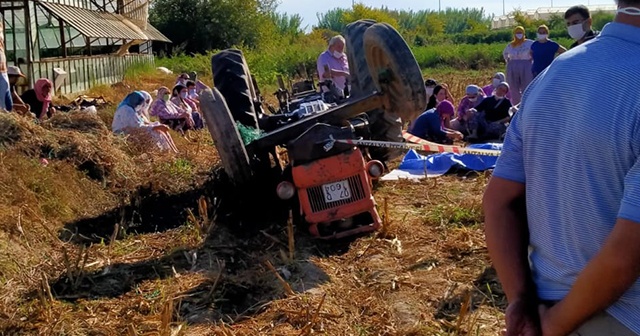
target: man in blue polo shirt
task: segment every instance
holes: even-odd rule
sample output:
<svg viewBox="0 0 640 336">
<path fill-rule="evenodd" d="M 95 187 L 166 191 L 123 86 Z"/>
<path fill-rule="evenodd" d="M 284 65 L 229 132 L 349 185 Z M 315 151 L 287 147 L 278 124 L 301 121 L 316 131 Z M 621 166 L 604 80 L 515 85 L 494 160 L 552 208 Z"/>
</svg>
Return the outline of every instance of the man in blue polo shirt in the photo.
<svg viewBox="0 0 640 336">
<path fill-rule="evenodd" d="M 600 36 L 561 55 L 531 83 L 508 129 L 503 149 L 483 199 L 487 247 L 509 303 L 506 313 L 507 335 L 640 335 L 640 170 L 640 99 L 628 99 L 639 95 L 640 77 L 640 0 L 620 0 L 614 22 L 605 26 Z M 555 132 L 549 132 L 549 119 L 562 126 Z"/>
</svg>

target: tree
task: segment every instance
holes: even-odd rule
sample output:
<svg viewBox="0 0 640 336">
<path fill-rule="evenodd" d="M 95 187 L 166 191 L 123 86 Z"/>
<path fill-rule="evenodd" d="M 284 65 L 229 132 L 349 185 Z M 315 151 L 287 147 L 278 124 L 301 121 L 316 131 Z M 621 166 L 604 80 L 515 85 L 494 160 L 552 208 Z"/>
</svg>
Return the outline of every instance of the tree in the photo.
<svg viewBox="0 0 640 336">
<path fill-rule="evenodd" d="M 275 25 L 278 33 L 284 36 L 294 37 L 298 37 L 303 34 L 306 27 L 302 27 L 302 23 L 303 19 L 299 14 L 290 15 L 286 13 L 278 13 L 274 12 L 269 15 L 271 20 Z"/>
<path fill-rule="evenodd" d="M 150 11 L 150 22 L 169 38 L 173 41 L 173 45 L 184 45 L 185 51 L 192 53 L 203 53 L 213 49 L 229 48 L 236 45 L 256 46 L 260 40 L 265 24 L 268 20 L 261 11 L 264 1 L 252 0 L 156 0 Z"/>
<path fill-rule="evenodd" d="M 315 28 L 328 30 L 337 32 L 341 32 L 344 30 L 345 26 L 343 18 L 346 11 L 344 9 L 336 8 L 328 11 L 324 13 L 317 13 L 318 24 Z"/>
</svg>

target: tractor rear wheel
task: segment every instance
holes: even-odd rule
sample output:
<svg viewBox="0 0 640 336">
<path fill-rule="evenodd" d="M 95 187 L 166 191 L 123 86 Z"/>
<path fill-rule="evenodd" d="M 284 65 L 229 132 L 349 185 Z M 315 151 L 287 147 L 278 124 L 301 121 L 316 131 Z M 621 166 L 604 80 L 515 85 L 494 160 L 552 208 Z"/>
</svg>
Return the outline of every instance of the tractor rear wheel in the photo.
<svg viewBox="0 0 640 336">
<path fill-rule="evenodd" d="M 214 85 L 224 97 L 230 111 L 234 120 L 241 123 L 246 126 L 258 129 L 257 117 L 254 105 L 254 100 L 256 96 L 254 84 L 244 57 L 241 51 L 236 49 L 226 49 L 212 56 L 211 61 Z"/>
<path fill-rule="evenodd" d="M 239 186 L 248 184 L 251 180 L 252 176 L 252 171 L 250 161 L 242 140 L 237 128 L 233 117 L 221 93 L 215 88 L 203 91 L 200 97 L 201 108 L 209 131 L 211 135 L 226 173 L 233 184 Z"/>
<path fill-rule="evenodd" d="M 391 25 L 384 23 L 377 23 L 368 28 L 364 34 L 364 51 L 372 81 L 378 90 L 385 93 L 389 98 L 390 106 L 386 107 L 387 112 L 394 113 L 406 121 L 413 120 L 426 109 L 427 96 L 420 69 L 410 49 L 402 37 Z"/>
<path fill-rule="evenodd" d="M 349 65 L 351 89 L 350 96 L 357 99 L 372 93 L 378 89 L 374 83 L 366 60 L 364 46 L 364 37 L 365 31 L 377 22 L 373 20 L 359 20 L 346 26 L 344 34 L 346 42 L 346 52 Z M 367 112 L 370 123 L 370 133 L 373 140 L 396 142 L 402 142 L 402 119 L 392 112 L 378 109 Z M 372 148 L 368 149 L 372 158 L 385 162 L 392 159 L 401 154 L 401 150 L 385 148 Z"/>
</svg>

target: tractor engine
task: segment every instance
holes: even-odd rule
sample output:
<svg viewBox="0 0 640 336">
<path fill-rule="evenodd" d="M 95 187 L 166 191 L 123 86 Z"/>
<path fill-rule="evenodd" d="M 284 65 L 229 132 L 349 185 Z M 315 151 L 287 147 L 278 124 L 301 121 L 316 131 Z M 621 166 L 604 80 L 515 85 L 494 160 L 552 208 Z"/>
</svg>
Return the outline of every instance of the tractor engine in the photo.
<svg viewBox="0 0 640 336">
<path fill-rule="evenodd" d="M 310 128 L 297 138 L 287 143 L 288 153 L 291 163 L 291 174 L 288 179 L 280 183 L 277 188 L 278 197 L 285 199 L 297 196 L 298 207 L 293 209 L 308 224 L 310 233 L 317 238 L 326 239 L 334 239 L 376 230 L 382 225 L 372 193 L 372 181 L 382 175 L 384 168 L 381 162 L 372 160 L 367 162 L 361 150 L 351 145 L 332 142 L 331 139 L 354 139 L 360 135 L 366 135 L 368 124 L 365 119 L 356 118 L 349 122 L 349 126 L 339 127 L 326 124 L 317 124 Z"/>
</svg>

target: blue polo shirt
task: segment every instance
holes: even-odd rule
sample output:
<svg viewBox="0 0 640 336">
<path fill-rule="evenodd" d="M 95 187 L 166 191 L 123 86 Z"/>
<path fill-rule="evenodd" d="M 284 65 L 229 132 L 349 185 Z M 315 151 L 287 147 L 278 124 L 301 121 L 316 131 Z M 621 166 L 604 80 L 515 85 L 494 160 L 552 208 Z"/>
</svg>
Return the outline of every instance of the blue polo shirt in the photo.
<svg viewBox="0 0 640 336">
<path fill-rule="evenodd" d="M 533 277 L 541 300 L 560 300 L 569 292 L 579 274 L 602 247 L 619 217 L 640 223 L 640 99 L 628 99 L 637 96 L 640 85 L 640 28 L 614 22 L 606 25 L 600 36 L 561 55 L 528 86 L 520 107 L 509 127 L 502 152 L 494 172 L 495 176 L 525 184 L 528 222 L 530 235 L 530 258 Z M 640 336 L 640 282 L 636 282 L 619 300 L 606 311 Z M 549 130 L 551 120 L 555 131 Z"/>
<path fill-rule="evenodd" d="M 540 73 L 552 63 L 557 52 L 559 48 L 559 44 L 551 40 L 547 40 L 549 41 L 543 43 L 538 41 L 534 42 L 531 46 L 532 57 L 533 61 L 532 68 L 532 72 L 534 75 Z"/>
<path fill-rule="evenodd" d="M 435 107 L 422 113 L 408 128 L 407 132 L 423 139 L 443 143 L 446 139 L 446 133 L 442 129 L 442 122 L 438 113 L 437 113 Z"/>
</svg>

